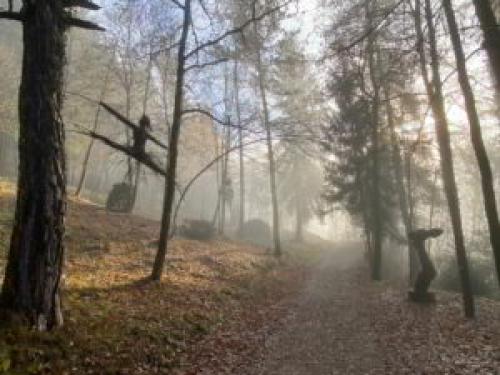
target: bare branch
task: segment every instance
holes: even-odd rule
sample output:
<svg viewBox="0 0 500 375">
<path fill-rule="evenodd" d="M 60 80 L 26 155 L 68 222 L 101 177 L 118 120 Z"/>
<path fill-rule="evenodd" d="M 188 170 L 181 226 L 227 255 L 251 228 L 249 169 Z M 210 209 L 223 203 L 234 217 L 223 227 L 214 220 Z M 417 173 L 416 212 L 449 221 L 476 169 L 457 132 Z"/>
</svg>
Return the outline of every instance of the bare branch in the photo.
<svg viewBox="0 0 500 375">
<path fill-rule="evenodd" d="M 165 177 L 166 175 L 166 171 L 155 163 L 147 154 L 143 154 L 139 155 L 131 150 L 131 148 L 120 144 L 112 140 L 107 137 L 93 131 L 88 130 L 76 124 L 73 124 L 82 130 L 73 130 L 73 132 L 93 138 L 98 140 L 110 147 L 134 159 L 140 163 L 146 166 L 155 172 Z"/>
<path fill-rule="evenodd" d="M 229 61 L 229 58 L 223 58 L 216 60 L 201 64 L 194 64 L 185 68 L 185 72 L 195 69 L 202 69 L 209 66 L 214 66 Z"/>
<path fill-rule="evenodd" d="M 322 60 L 328 57 L 332 57 L 339 53 L 346 52 L 350 50 L 379 30 L 386 22 L 389 18 L 406 0 L 400 0 L 385 13 L 379 22 L 368 29 L 361 35 L 352 41 L 348 44 L 335 49 L 333 56 L 332 55 L 326 56 Z"/>
<path fill-rule="evenodd" d="M 208 111 L 200 108 L 196 108 L 198 109 L 187 109 L 182 112 L 182 116 L 192 114 L 197 114 L 195 113 L 201 114 L 207 117 L 208 117 L 219 124 L 223 126 L 232 126 L 231 124 L 218 118 Z"/>
<path fill-rule="evenodd" d="M 69 17 L 65 19 L 66 26 L 67 25 L 71 27 L 75 27 L 90 30 L 102 31 L 106 31 L 106 29 L 93 22 L 85 20 L 78 19 L 78 18 Z"/>
<path fill-rule="evenodd" d="M 18 12 L 8 11 L 0 11 L 0 19 L 4 19 L 22 22 L 24 21 L 23 15 L 22 14 Z"/>
<path fill-rule="evenodd" d="M 97 10 L 101 9 L 101 7 L 93 2 L 89 0 L 64 0 L 63 5 L 63 6 L 67 8 L 72 7 L 78 7 L 91 10 Z"/>
<path fill-rule="evenodd" d="M 285 3 L 267 10 L 261 14 L 257 16 L 253 16 L 245 22 L 238 27 L 232 29 L 225 32 L 218 37 L 214 39 L 208 41 L 202 44 L 195 48 L 185 55 L 185 58 L 188 59 L 206 48 L 215 45 L 219 43 L 228 37 L 235 34 L 242 33 L 246 28 L 252 24 L 261 20 L 283 8 L 291 2 L 289 1 L 285 2 Z"/>
<path fill-rule="evenodd" d="M 185 8 L 186 7 L 177 0 L 169 0 L 173 3 L 179 8 L 184 10 Z"/>
<path fill-rule="evenodd" d="M 109 113 L 125 125 L 134 130 L 138 130 L 139 126 L 135 124 L 106 103 L 100 100 L 99 105 L 101 106 Z M 168 150 L 167 146 L 146 130 L 145 134 L 148 139 L 163 149 Z"/>
<path fill-rule="evenodd" d="M 135 130 L 139 127 L 116 110 L 110 106 L 110 105 L 102 101 L 99 101 L 99 105 L 103 107 L 106 111 L 112 115 L 121 122 L 133 130 Z"/>
</svg>

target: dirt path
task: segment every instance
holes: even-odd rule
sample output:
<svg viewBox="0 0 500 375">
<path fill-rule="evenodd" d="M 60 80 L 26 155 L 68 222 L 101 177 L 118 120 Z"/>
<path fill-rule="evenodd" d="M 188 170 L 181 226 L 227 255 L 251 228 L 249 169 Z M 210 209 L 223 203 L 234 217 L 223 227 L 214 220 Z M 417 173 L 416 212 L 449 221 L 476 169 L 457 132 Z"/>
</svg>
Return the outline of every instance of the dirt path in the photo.
<svg viewBox="0 0 500 375">
<path fill-rule="evenodd" d="M 183 375 L 328 375 L 343 374 L 398 375 L 469 374 L 500 375 L 500 302 L 477 298 L 477 319 L 464 319 L 460 294 L 436 291 L 437 303 L 429 305 L 418 305 L 408 301 L 406 287 L 389 282 L 376 283 L 369 280 L 369 272 L 363 260 L 362 246 L 356 245 L 336 244 L 329 248 L 298 289 L 286 299 L 267 301 L 266 306 L 256 305 L 249 313 L 254 319 L 231 328 L 223 324 L 215 335 L 200 343 L 195 351 L 205 355 L 189 359 L 190 369 L 179 373 Z"/>
<path fill-rule="evenodd" d="M 252 375 L 316 375 L 384 373 L 382 353 L 378 348 L 375 339 L 375 333 L 371 328 L 370 311 L 366 310 L 366 299 L 371 297 L 360 284 L 366 282 L 364 276 L 367 272 L 362 267 L 362 257 L 361 246 L 344 245 L 325 254 L 312 278 L 297 300 L 295 306 L 283 325 L 283 329 L 266 338 L 260 356 L 245 373 Z"/>
</svg>

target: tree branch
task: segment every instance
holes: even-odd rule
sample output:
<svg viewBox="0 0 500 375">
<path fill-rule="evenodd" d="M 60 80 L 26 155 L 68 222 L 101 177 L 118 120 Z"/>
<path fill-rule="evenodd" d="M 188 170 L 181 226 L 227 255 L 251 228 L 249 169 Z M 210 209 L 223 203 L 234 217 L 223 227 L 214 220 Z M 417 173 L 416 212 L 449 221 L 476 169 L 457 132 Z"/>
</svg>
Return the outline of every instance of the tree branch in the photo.
<svg viewBox="0 0 500 375">
<path fill-rule="evenodd" d="M 184 10 L 185 8 L 185 6 L 181 4 L 178 0 L 169 0 L 173 3 L 178 7 L 179 7 L 179 8 Z"/>
<path fill-rule="evenodd" d="M 185 72 L 196 69 L 202 69 L 209 66 L 214 66 L 229 61 L 229 58 L 222 58 L 217 60 L 216 60 L 201 64 L 194 64 L 189 66 L 185 68 Z"/>
<path fill-rule="evenodd" d="M 106 145 L 132 158 L 142 164 L 146 166 L 155 172 L 165 177 L 166 177 L 166 171 L 154 162 L 147 154 L 139 155 L 131 151 L 132 150 L 128 147 L 120 144 L 100 134 L 93 131 L 83 130 L 74 130 L 74 132 L 83 135 L 96 139 L 100 141 Z"/>
<path fill-rule="evenodd" d="M 215 122 L 223 126 L 228 127 L 246 130 L 249 130 L 235 124 L 231 124 L 230 122 L 221 120 L 208 111 L 200 108 L 196 108 L 198 109 L 187 109 L 182 112 L 182 116 L 192 114 L 197 114 L 195 113 L 201 114 L 211 119 Z"/>
<path fill-rule="evenodd" d="M 18 12 L 8 11 L 0 11 L 0 19 L 4 19 L 22 22 L 24 21 L 24 18 L 22 14 Z"/>
<path fill-rule="evenodd" d="M 389 18 L 399 7 L 401 5 L 406 1 L 404 0 L 399 0 L 390 10 L 385 13 L 379 22 L 368 29 L 360 36 L 352 41 L 347 45 L 343 46 L 339 46 L 334 52 L 333 56 L 326 56 L 323 60 L 327 57 L 332 57 L 339 53 L 346 52 L 350 50 L 369 37 L 375 32 L 379 30 Z"/>
<path fill-rule="evenodd" d="M 66 8 L 74 7 L 78 7 L 91 10 L 97 10 L 101 9 L 101 7 L 93 2 L 89 0 L 64 0 L 63 5 Z"/>
<path fill-rule="evenodd" d="M 109 113 L 125 125 L 134 130 L 138 130 L 139 126 L 135 124 L 106 103 L 102 101 L 99 101 L 99 105 L 105 109 Z M 146 130 L 145 134 L 148 139 L 163 149 L 168 150 L 167 146 Z"/>
<path fill-rule="evenodd" d="M 258 16 L 254 16 L 242 24 L 240 26 L 225 32 L 218 37 L 214 39 L 208 41 L 202 44 L 195 48 L 185 55 L 185 58 L 188 59 L 202 50 L 206 48 L 217 44 L 226 38 L 232 35 L 243 32 L 247 27 L 256 22 L 260 21 L 271 14 L 283 8 L 291 2 L 289 1 L 285 2 L 285 3 L 267 10 Z"/>
<path fill-rule="evenodd" d="M 102 31 L 106 31 L 106 29 L 93 22 L 72 17 L 67 17 L 65 20 L 66 25 L 72 27 L 76 27 L 89 30 Z"/>
</svg>

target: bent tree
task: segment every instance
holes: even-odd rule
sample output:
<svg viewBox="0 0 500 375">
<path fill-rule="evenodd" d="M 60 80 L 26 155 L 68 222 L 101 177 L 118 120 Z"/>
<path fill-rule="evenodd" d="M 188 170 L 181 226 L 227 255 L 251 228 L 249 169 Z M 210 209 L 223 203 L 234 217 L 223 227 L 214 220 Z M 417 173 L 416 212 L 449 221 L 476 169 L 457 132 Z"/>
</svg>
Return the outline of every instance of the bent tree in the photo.
<svg viewBox="0 0 500 375">
<path fill-rule="evenodd" d="M 164 199 L 159 242 L 150 279 L 154 281 L 160 281 L 162 276 L 168 247 L 168 242 L 173 224 L 174 207 L 178 153 L 178 147 L 183 117 L 188 114 L 199 113 L 209 117 L 213 120 L 217 120 L 213 114 L 200 108 L 190 109 L 184 109 L 186 74 L 194 70 L 198 70 L 221 63 L 226 62 L 227 58 L 216 60 L 209 60 L 203 63 L 190 62 L 194 57 L 198 57 L 209 49 L 215 47 L 232 35 L 242 33 L 251 25 L 258 22 L 285 6 L 287 2 L 268 9 L 257 15 L 253 15 L 238 26 L 223 32 L 218 36 L 204 42 L 198 41 L 192 49 L 188 51 L 190 30 L 191 32 L 193 27 L 193 14 L 192 7 L 195 2 L 186 0 L 183 4 L 175 0 L 174 3 L 182 12 L 183 17 L 181 34 L 178 42 L 174 44 L 177 48 L 177 66 L 173 116 L 170 129 L 167 162 L 167 176 L 165 180 Z M 216 121 L 222 124 L 227 125 L 224 121 Z M 202 12 L 208 11 L 206 7 Z"/>
<path fill-rule="evenodd" d="M 0 307 L 10 315 L 14 315 L 40 330 L 46 330 L 62 324 L 59 291 L 64 255 L 63 237 L 65 232 L 64 219 L 66 207 L 65 136 L 61 113 L 62 105 L 63 69 L 66 61 L 65 32 L 71 26 L 97 30 L 103 30 L 93 23 L 71 17 L 70 8 L 77 6 L 96 11 L 98 6 L 87 0 L 23 0 L 21 11 L 15 11 L 10 1 L 8 10 L 0 13 L 0 18 L 22 22 L 24 46 L 22 72 L 19 96 L 19 171 L 15 217 L 4 281 L 0 297 Z"/>
</svg>

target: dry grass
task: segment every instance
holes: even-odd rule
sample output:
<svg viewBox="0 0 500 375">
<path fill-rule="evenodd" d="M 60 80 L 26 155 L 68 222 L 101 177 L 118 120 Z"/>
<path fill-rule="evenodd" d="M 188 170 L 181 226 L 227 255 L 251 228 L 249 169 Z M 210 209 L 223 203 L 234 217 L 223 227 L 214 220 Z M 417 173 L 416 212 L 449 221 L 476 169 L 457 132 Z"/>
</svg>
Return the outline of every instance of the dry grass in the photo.
<svg viewBox="0 0 500 375">
<path fill-rule="evenodd" d="M 55 333 L 41 335 L 26 331 L 12 331 L 0 332 L 0 374 L 4 362 L 12 373 L 83 374 L 142 374 L 169 373 L 178 363 L 181 354 L 213 330 L 239 317 L 240 312 L 261 305 L 276 303 L 298 286 L 300 270 L 290 259 L 279 264 L 262 249 L 227 241 L 200 242 L 181 239 L 174 240 L 169 248 L 167 273 L 161 283 L 147 283 L 141 282 L 150 272 L 155 249 L 155 241 L 159 228 L 156 222 L 132 216 L 111 214 L 99 207 L 86 203 L 70 201 L 67 224 L 67 256 L 63 296 L 64 302 L 65 327 Z M 14 198 L 12 189 L 0 186 L 0 250 L 8 242 Z M 0 252 L 0 263 L 4 257 Z"/>
</svg>

